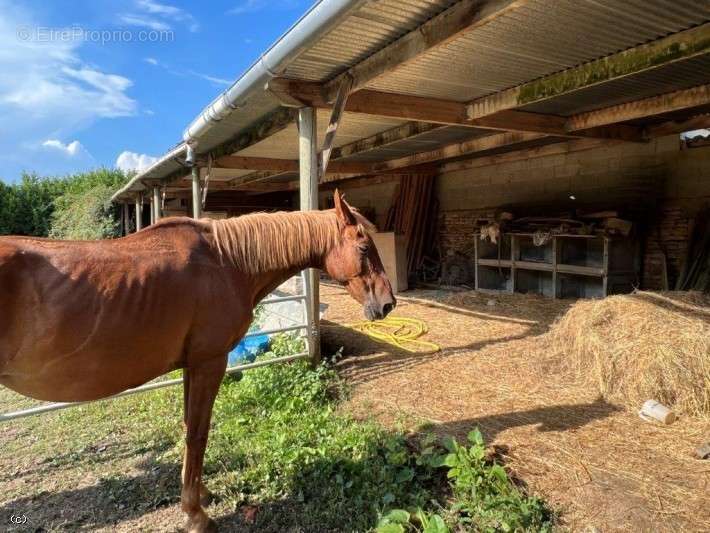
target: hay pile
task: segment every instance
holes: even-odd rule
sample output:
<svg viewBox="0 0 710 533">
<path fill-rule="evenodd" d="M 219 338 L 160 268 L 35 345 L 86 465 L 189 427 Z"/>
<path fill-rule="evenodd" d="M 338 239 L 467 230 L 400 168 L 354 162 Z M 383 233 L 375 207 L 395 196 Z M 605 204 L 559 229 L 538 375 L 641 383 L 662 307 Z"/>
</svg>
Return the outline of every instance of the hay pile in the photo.
<svg viewBox="0 0 710 533">
<path fill-rule="evenodd" d="M 608 297 L 602 300 L 583 300 L 572 306 L 569 311 L 554 324 L 550 332 L 551 346 L 563 367 L 576 373 L 577 377 L 596 385 L 605 398 L 620 402 L 637 409 L 646 399 L 655 399 L 681 413 L 704 417 L 710 417 L 710 297 L 696 292 L 637 292 L 633 294 Z"/>
</svg>

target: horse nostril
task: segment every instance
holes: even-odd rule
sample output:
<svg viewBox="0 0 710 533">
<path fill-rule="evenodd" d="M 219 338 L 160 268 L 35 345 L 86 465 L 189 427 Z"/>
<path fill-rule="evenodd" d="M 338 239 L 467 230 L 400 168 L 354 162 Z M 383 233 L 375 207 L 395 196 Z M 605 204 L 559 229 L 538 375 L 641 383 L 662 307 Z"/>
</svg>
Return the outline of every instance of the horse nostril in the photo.
<svg viewBox="0 0 710 533">
<path fill-rule="evenodd" d="M 383 316 L 386 316 L 393 310 L 394 306 L 392 303 L 386 303 L 388 304 L 384 304 L 382 308 L 382 312 Z"/>
</svg>

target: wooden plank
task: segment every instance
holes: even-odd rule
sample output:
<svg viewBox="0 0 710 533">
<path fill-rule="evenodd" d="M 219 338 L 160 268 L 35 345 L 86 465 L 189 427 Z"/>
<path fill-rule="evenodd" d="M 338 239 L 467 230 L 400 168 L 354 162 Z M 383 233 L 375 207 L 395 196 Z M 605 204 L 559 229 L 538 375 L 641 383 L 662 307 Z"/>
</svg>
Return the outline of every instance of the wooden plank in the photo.
<svg viewBox="0 0 710 533">
<path fill-rule="evenodd" d="M 604 274 L 604 268 L 587 267 L 574 265 L 558 264 L 556 268 L 558 273 L 574 274 L 597 277 L 602 277 Z"/>
<path fill-rule="evenodd" d="M 255 144 L 285 129 L 296 121 L 297 114 L 297 110 L 292 108 L 281 108 L 269 114 L 244 131 L 238 134 L 232 139 L 224 143 L 211 151 L 213 157 L 218 158 L 225 155 L 230 155 Z"/>
<path fill-rule="evenodd" d="M 494 0 L 483 3 L 479 0 L 462 0 L 425 23 L 367 58 L 337 77 L 324 88 L 328 100 L 332 101 L 343 78 L 347 75 L 353 79 L 353 91 L 364 87 L 367 83 L 386 72 L 390 72 L 430 49 L 444 44 L 454 39 L 462 33 L 485 25 L 499 17 L 527 3 L 529 0 Z"/>
<path fill-rule="evenodd" d="M 429 132 L 446 127 L 447 126 L 422 122 L 410 122 L 403 125 L 387 130 L 340 147 L 334 148 L 330 158 L 336 160 L 338 159 L 368 152 L 376 149 L 385 147 L 403 140 L 410 140 Z"/>
<path fill-rule="evenodd" d="M 346 77 L 341 82 L 325 135 L 323 147 L 320 154 L 319 161 L 319 178 L 326 174 L 332 151 L 335 138 L 350 91 L 352 84 L 352 78 Z"/>
<path fill-rule="evenodd" d="M 650 138 L 659 137 L 672 134 L 677 134 L 698 129 L 703 129 L 710 128 L 710 114 L 706 114 L 690 118 L 690 119 L 679 121 L 670 121 L 660 124 L 652 126 L 646 128 L 647 133 Z"/>
<path fill-rule="evenodd" d="M 587 132 L 570 132 L 566 127 L 567 121 L 564 117 L 540 114 L 510 109 L 485 117 L 472 118 L 467 115 L 468 104 L 449 100 L 369 90 L 365 89 L 350 95 L 344 109 L 348 112 L 445 125 L 465 126 L 498 131 L 507 131 L 541 133 L 564 137 L 593 137 L 634 141 L 644 141 L 642 128 L 624 125 L 594 129 Z M 291 95 L 305 105 L 327 110 L 333 106 L 328 101 L 323 87 L 313 82 L 281 78 L 275 78 L 269 82 L 269 87 L 278 87 L 279 92 Z"/>
<path fill-rule="evenodd" d="M 270 158 L 247 156 L 233 156 L 222 156 L 215 161 L 214 168 L 221 168 L 247 170 L 255 170 L 281 172 L 297 172 L 299 169 L 299 161 L 297 160 Z M 336 173 L 367 173 L 372 169 L 370 164 L 355 162 L 345 162 L 335 161 L 329 165 L 329 172 Z"/>
<path fill-rule="evenodd" d="M 582 130 L 606 125 L 614 123 L 633 120 L 710 105 L 710 83 L 688 89 L 681 90 L 593 111 L 572 116 L 567 121 L 565 128 L 571 131 Z M 661 130 L 656 130 L 657 133 L 666 134 Z M 649 128 L 649 133 L 653 134 L 653 128 Z"/>
<path fill-rule="evenodd" d="M 477 153 L 534 141 L 547 137 L 543 134 L 525 133 L 514 133 L 500 133 L 459 143 L 451 144 L 435 150 L 415 154 L 401 158 L 374 164 L 372 168 L 373 172 L 387 171 L 420 165 L 427 163 L 465 156 L 471 156 Z"/>
<path fill-rule="evenodd" d="M 562 71 L 474 101 L 468 106 L 468 117 L 474 119 L 489 116 L 504 110 L 511 109 L 569 94 L 579 90 L 626 77 L 652 71 L 674 63 L 705 55 L 710 53 L 710 22 L 697 27 L 676 33 L 667 37 Z"/>
</svg>

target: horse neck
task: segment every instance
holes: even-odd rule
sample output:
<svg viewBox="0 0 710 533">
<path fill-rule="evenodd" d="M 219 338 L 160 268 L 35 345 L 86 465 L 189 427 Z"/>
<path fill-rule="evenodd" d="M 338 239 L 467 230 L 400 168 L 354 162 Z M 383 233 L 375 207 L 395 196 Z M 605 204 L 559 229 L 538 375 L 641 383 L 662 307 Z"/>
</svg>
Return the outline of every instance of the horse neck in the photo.
<svg viewBox="0 0 710 533">
<path fill-rule="evenodd" d="M 213 222 L 213 228 L 218 248 L 224 259 L 230 260 L 238 272 L 247 276 L 254 291 L 254 302 L 259 301 L 282 283 L 305 268 L 323 268 L 325 257 L 339 237 L 335 214 L 330 212 L 314 211 L 247 215 L 242 217 Z"/>
</svg>

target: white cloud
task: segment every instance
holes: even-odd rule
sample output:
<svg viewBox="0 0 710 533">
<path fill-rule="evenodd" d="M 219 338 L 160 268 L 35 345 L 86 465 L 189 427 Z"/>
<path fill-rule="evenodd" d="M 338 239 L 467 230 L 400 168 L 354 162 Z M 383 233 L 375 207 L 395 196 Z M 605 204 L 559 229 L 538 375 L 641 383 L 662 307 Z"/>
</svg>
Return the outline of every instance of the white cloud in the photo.
<svg viewBox="0 0 710 533">
<path fill-rule="evenodd" d="M 232 80 L 206 74 L 192 70 L 184 70 L 179 68 L 175 68 L 168 64 L 151 57 L 145 57 L 144 61 L 152 65 L 163 69 L 170 74 L 181 77 L 190 76 L 202 79 L 208 81 L 216 86 L 228 86 L 232 84 Z"/>
<path fill-rule="evenodd" d="M 231 85 L 232 81 L 227 79 L 216 77 L 190 70 L 187 73 L 190 75 L 209 81 L 216 85 Z"/>
<path fill-rule="evenodd" d="M 259 11 L 268 7 L 280 9 L 288 9 L 297 7 L 299 3 L 298 0 L 244 0 L 229 10 L 225 14 L 234 15 Z"/>
<path fill-rule="evenodd" d="M 166 31 L 172 28 L 169 24 L 156 19 L 136 14 L 123 14 L 119 16 L 119 22 L 133 26 L 149 28 L 149 29 L 159 31 Z"/>
<path fill-rule="evenodd" d="M 116 167 L 124 171 L 135 171 L 142 172 L 158 161 L 158 157 L 151 156 L 144 154 L 140 154 L 129 151 L 123 151 L 117 158 L 115 164 Z"/>
<path fill-rule="evenodd" d="M 14 178 L 22 168 L 53 173 L 77 170 L 75 165 L 88 161 L 79 157 L 66 158 L 67 153 L 42 144 L 47 140 L 70 139 L 79 131 L 101 119 L 136 115 L 138 111 L 138 103 L 127 94 L 133 82 L 126 77 L 106 71 L 99 66 L 87 63 L 81 56 L 82 40 L 23 40 L 18 38 L 17 29 L 23 27 L 35 28 L 43 26 L 43 21 L 37 19 L 21 4 L 7 0 L 0 0 L 0 9 L 4 15 L 0 19 L 0 80 L 0 115 L 7 129 L 11 128 L 12 136 L 6 136 L 0 158 L 0 167 L 8 178 Z M 42 151 L 42 157 L 38 157 L 38 151 Z"/>
<path fill-rule="evenodd" d="M 70 157 L 74 157 L 83 153 L 88 154 L 83 146 L 79 141 L 75 140 L 67 144 L 65 144 L 60 141 L 56 139 L 48 139 L 42 143 L 42 146 L 51 149 L 58 150 L 63 153 Z"/>
<path fill-rule="evenodd" d="M 134 4 L 137 12 L 126 13 L 119 16 L 119 21 L 126 24 L 149 28 L 153 30 L 160 31 L 170 30 L 171 26 L 170 22 L 175 22 L 183 24 L 187 26 L 190 32 L 194 32 L 199 30 L 199 24 L 193 15 L 184 9 L 168 4 L 158 2 L 151 0 L 136 0 Z"/>
</svg>

